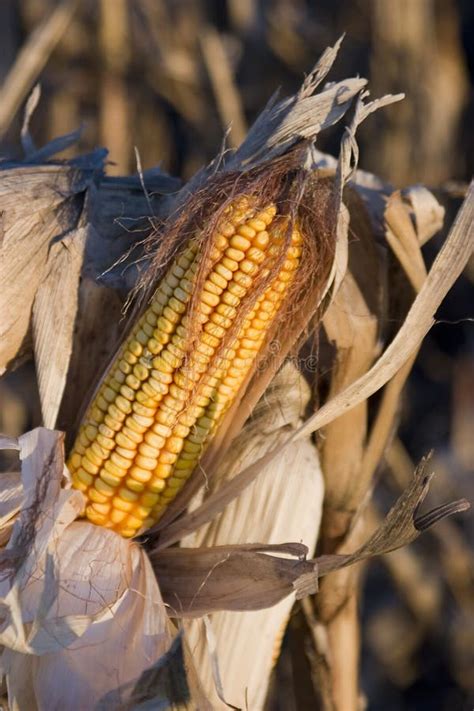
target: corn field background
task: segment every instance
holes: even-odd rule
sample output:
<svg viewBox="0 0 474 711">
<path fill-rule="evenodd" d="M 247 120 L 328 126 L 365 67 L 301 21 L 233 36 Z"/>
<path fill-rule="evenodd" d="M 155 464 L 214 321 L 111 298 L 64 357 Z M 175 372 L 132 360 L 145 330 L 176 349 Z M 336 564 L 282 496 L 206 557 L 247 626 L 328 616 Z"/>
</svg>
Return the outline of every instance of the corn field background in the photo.
<svg viewBox="0 0 474 711">
<path fill-rule="evenodd" d="M 228 125 L 228 145 L 235 148 L 277 86 L 285 96 L 295 91 L 322 51 L 345 31 L 345 49 L 336 62 L 339 75 L 360 74 L 369 78 L 373 96 L 404 92 L 407 99 L 378 113 L 359 130 L 360 166 L 396 187 L 424 183 L 446 209 L 445 232 L 449 227 L 474 170 L 474 8 L 468 0 L 231 0 L 106 0 L 57 3 L 53 0 L 1 0 L 0 5 L 0 155 L 18 158 L 23 106 L 34 84 L 41 82 L 41 99 L 31 122 L 31 134 L 39 145 L 83 126 L 78 145 L 61 154 L 65 158 L 103 146 L 109 149 L 108 175 L 115 176 L 137 172 L 137 152 L 144 171 L 157 165 L 174 177 L 186 180 L 215 156 Z M 359 603 L 362 618 L 361 707 L 376 711 L 472 709 L 474 702 L 474 612 L 472 516 L 445 521 L 410 547 L 364 565 Z M 449 293 L 437 315 L 437 323 L 426 338 L 402 399 L 399 431 L 378 470 L 371 516 L 374 526 L 412 474 L 415 462 L 434 448 L 432 468 L 439 473 L 430 496 L 436 502 L 459 497 L 473 498 L 474 438 L 474 341 L 472 329 L 474 294 L 474 265 L 473 260 Z M 314 708 L 313 675 L 314 658 L 308 650 L 306 617 L 298 604 L 294 609 L 271 684 L 268 710 L 294 711 Z M 40 406 L 32 362 L 26 362 L 0 380 L 0 432 L 15 436 L 40 424 Z M 324 133 L 318 149 L 330 153 L 338 151 L 340 128 Z M 423 254 L 429 266 L 444 239 L 442 234 L 427 243 Z M 56 7 L 64 15 L 51 19 Z"/>
</svg>

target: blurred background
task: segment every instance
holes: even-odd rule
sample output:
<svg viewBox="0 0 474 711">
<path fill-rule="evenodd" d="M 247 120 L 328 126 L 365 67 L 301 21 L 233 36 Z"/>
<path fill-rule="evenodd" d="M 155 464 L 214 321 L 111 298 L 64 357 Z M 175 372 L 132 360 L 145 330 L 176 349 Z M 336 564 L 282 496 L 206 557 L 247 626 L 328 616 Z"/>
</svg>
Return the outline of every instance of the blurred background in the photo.
<svg viewBox="0 0 474 711">
<path fill-rule="evenodd" d="M 346 38 L 330 79 L 360 74 L 369 79 L 372 96 L 403 91 L 407 99 L 369 118 L 359 131 L 360 165 L 397 187 L 421 182 L 428 186 L 447 209 L 447 228 L 460 204 L 474 166 L 474 2 L 467 0 L 90 0 L 60 3 L 55 0 L 0 0 L 0 155 L 21 159 L 20 131 L 25 100 L 38 79 L 43 93 L 30 128 L 37 145 L 83 126 L 78 146 L 63 154 L 64 158 L 100 145 L 109 148 L 109 175 L 136 172 L 135 146 L 145 169 L 159 164 L 164 170 L 185 180 L 216 154 L 229 124 L 228 146 L 238 146 L 250 124 L 277 88 L 285 95 L 296 90 L 323 50 L 345 32 Z M 363 620 L 361 706 L 373 710 L 472 710 L 474 703 L 474 599 L 472 553 L 472 516 L 445 521 L 408 549 L 366 566 L 360 604 Z M 462 496 L 473 499 L 474 431 L 474 338 L 472 326 L 474 266 L 472 262 L 438 313 L 438 321 L 426 340 L 404 395 L 399 434 L 381 466 L 372 517 L 380 516 L 412 474 L 414 461 L 434 447 L 437 476 L 430 504 Z M 297 609 L 275 675 L 269 708 L 284 711 L 312 708 L 310 657 L 299 640 Z M 32 364 L 26 364 L 0 381 L 0 431 L 16 435 L 40 422 Z M 319 149 L 336 152 L 340 134 L 336 130 L 322 137 Z M 430 264 L 444 239 L 441 234 L 426 245 L 425 258 Z"/>
</svg>

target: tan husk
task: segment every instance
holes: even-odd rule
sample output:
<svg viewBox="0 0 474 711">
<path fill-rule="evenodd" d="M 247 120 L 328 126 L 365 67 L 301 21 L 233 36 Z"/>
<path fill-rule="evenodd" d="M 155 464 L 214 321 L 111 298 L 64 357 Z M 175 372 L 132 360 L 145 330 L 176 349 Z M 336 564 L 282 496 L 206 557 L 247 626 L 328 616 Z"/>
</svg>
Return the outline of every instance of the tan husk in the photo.
<svg viewBox="0 0 474 711">
<path fill-rule="evenodd" d="M 254 539 L 275 545 L 287 540 L 298 540 L 306 545 L 310 556 L 314 554 L 321 515 L 323 496 L 323 481 L 316 448 L 308 439 L 297 443 L 272 465 L 262 470 L 257 479 L 212 522 L 181 542 L 184 547 L 208 547 L 226 544 L 243 544 L 248 541 L 250 530 Z M 211 615 L 206 632 L 202 620 L 198 619 L 185 624 L 188 641 L 207 695 L 217 708 L 226 708 L 216 695 L 212 658 L 216 660 L 220 674 L 224 699 L 241 708 L 248 706 L 256 711 L 263 706 L 270 676 L 293 601 L 291 594 L 273 607 L 258 611 L 244 612 L 219 612 Z M 290 362 L 277 375 L 228 455 L 222 461 L 207 496 L 223 481 L 230 478 L 243 466 L 285 439 L 290 431 L 296 427 L 308 404 L 310 396 L 309 388 L 295 366 Z M 208 643 L 210 625 L 215 641 L 215 650 L 212 657 Z M 175 604 L 179 610 L 179 598 Z"/>
<path fill-rule="evenodd" d="M 62 439 L 59 433 L 38 428 L 9 444 L 18 447 L 22 464 L 22 480 L 25 499 L 6 548 L 1 555 L 0 597 L 2 601 L 1 668 L 7 679 L 9 702 L 12 711 L 48 708 L 99 708 L 101 698 L 107 694 L 107 709 L 121 709 L 145 670 L 158 662 L 170 647 L 174 636 L 151 566 L 144 552 L 137 546 L 108 531 L 76 520 L 82 508 L 82 493 L 61 486 L 69 477 L 62 457 Z M 11 499 L 12 512 L 17 508 L 16 496 Z M 170 696 L 165 702 L 172 704 L 174 700 Z"/>
</svg>

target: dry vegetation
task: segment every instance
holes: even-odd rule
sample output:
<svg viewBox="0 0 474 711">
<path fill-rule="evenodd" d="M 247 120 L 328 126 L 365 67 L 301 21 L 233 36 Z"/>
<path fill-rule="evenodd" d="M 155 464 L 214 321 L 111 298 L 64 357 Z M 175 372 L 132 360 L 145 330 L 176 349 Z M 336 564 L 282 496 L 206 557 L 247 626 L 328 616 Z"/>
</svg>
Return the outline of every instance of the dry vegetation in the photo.
<svg viewBox="0 0 474 711">
<path fill-rule="evenodd" d="M 5 632 L 3 666 L 17 674 L 12 694 L 23 711 L 45 695 L 54 708 L 46 680 L 61 667 L 29 667 L 20 628 L 38 655 L 49 649 L 38 630 L 53 629 L 62 648 L 74 642 L 71 634 L 96 635 L 94 623 L 121 591 L 134 587 L 148 596 L 146 606 L 131 597 L 106 644 L 112 656 L 130 634 L 140 641 L 149 615 L 153 618 L 150 645 L 120 677 L 120 695 L 100 683 L 87 699 L 103 698 L 101 708 L 132 708 L 145 699 L 174 699 L 177 708 L 230 703 L 242 708 L 351 710 L 360 709 L 465 709 L 472 707 L 472 537 L 466 517 L 443 518 L 466 504 L 443 507 L 444 502 L 471 496 L 473 397 L 471 336 L 473 190 L 453 226 L 473 165 L 468 131 L 472 90 L 472 14 L 464 3 L 369 0 L 360 3 L 229 0 L 225 3 L 107 0 L 96 3 L 19 1 L 0 4 L 3 85 L 0 89 L 0 133 L 5 161 L 0 167 L 1 255 L 0 392 L 0 429 L 6 449 L 20 450 L 24 476 L 30 477 L 27 505 L 11 534 L 22 496 L 16 455 L 2 452 L 2 474 L 1 543 L 11 542 L 1 567 L 15 573 L 21 604 L 32 605 L 21 586 L 31 573 L 33 541 L 61 541 L 53 573 L 39 554 L 35 559 L 52 595 L 57 574 L 60 581 L 91 577 L 70 565 L 86 550 L 99 551 L 117 589 L 98 583 L 84 610 L 62 597 L 57 616 L 32 611 L 33 629 L 17 621 L 18 651 L 12 651 Z M 121 309 L 134 286 L 156 284 L 156 271 L 144 272 L 150 249 L 176 237 L 198 195 L 206 197 L 197 220 L 212 217 L 230 171 L 273 170 L 265 164 L 318 134 L 317 151 L 306 143 L 303 156 L 317 176 L 307 189 L 317 204 L 309 232 L 334 244 L 330 265 L 299 308 L 273 335 L 265 356 L 204 461 L 206 488 L 199 470 L 140 550 L 111 533 L 74 520 L 82 505 L 78 492 L 59 490 L 63 472 L 61 441 L 43 430 L 14 439 L 39 425 L 65 431 L 68 446 L 88 396 L 126 330 Z M 329 79 L 368 75 L 372 97 L 406 92 L 403 103 L 356 101 L 363 85 L 359 79 L 340 81 L 338 109 L 323 100 L 316 72 L 300 87 L 302 77 L 343 30 L 348 33 Z M 293 105 L 279 104 L 247 133 L 279 84 L 282 97 L 294 94 Z M 426 473 L 438 472 L 429 497 L 432 518 L 416 510 L 426 493 Z M 372 556 L 398 547 L 441 518 L 418 542 L 372 561 Z M 177 636 L 164 611 L 161 594 L 173 619 L 183 618 L 183 636 Z M 135 684 L 137 676 L 168 649 L 167 658 Z M 356 129 L 362 167 L 372 173 L 354 172 Z M 431 448 L 436 449 L 427 469 L 415 465 Z M 230 123 L 226 147 L 237 151 L 221 155 L 221 138 Z M 68 653 L 52 648 L 62 665 Z M 35 673 L 46 687 L 33 690 Z M 268 384 L 289 354 L 290 362 Z M 216 169 L 224 178 L 208 183 Z M 185 664 L 187 680 L 175 672 Z"/>
</svg>

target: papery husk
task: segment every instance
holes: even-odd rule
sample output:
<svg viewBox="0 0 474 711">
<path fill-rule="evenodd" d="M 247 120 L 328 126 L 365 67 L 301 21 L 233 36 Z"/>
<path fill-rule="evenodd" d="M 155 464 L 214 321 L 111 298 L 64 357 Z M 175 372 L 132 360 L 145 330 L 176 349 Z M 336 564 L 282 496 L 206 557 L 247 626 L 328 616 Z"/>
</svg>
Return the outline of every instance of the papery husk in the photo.
<svg viewBox="0 0 474 711">
<path fill-rule="evenodd" d="M 257 479 L 212 522 L 181 542 L 181 546 L 194 547 L 248 543 L 250 539 L 275 544 L 290 540 L 304 542 L 311 557 L 314 553 L 321 515 L 324 487 L 317 451 L 310 439 L 300 441 L 272 465 L 263 469 Z M 207 696 L 212 700 L 216 708 L 227 708 L 216 692 L 215 665 L 219 670 L 222 688 L 219 692 L 227 702 L 242 708 L 260 709 L 263 705 L 272 669 L 294 600 L 293 594 L 274 606 L 261 611 L 212 613 L 206 628 L 202 619 L 184 623 L 188 642 Z M 243 466 L 285 439 L 290 431 L 298 425 L 310 399 L 310 389 L 291 361 L 279 373 L 219 468 L 211 489 L 218 487 L 221 480 L 230 479 Z M 215 650 L 210 646 L 214 636 Z"/>
<path fill-rule="evenodd" d="M 111 532 L 76 519 L 83 506 L 82 494 L 68 487 L 68 474 L 63 462 L 62 435 L 41 428 L 3 444 L 18 448 L 22 462 L 23 503 L 9 541 L 0 558 L 0 597 L 2 610 L 0 667 L 6 677 L 10 711 L 37 711 L 53 709 L 125 709 L 130 698 L 139 696 L 143 699 L 160 698 L 167 708 L 191 699 L 182 663 L 174 657 L 167 661 L 163 656 L 170 649 L 175 633 L 169 621 L 152 568 L 144 551 L 137 545 Z M 170 662 L 172 675 L 181 679 L 179 700 L 167 695 L 162 673 L 143 694 L 144 673 L 160 661 L 163 668 Z M 18 507 L 18 480 L 10 487 L 9 510 L 4 500 L 3 527 Z"/>
</svg>

